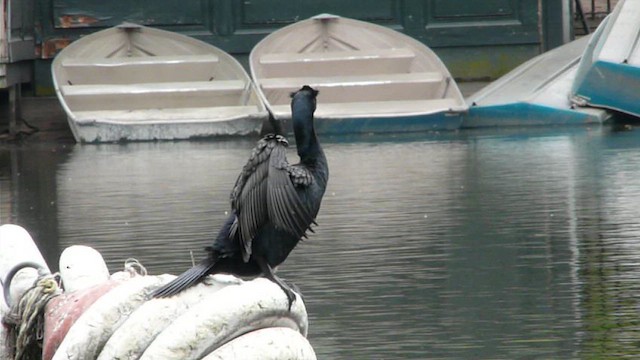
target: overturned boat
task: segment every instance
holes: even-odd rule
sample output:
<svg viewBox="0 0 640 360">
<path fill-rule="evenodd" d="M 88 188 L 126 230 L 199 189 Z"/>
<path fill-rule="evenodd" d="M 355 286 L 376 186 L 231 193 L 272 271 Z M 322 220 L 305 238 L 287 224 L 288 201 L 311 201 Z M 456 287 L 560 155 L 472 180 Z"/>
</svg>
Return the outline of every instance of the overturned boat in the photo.
<svg viewBox="0 0 640 360">
<path fill-rule="evenodd" d="M 640 91 L 640 1 L 621 0 L 611 14 L 600 24 L 582 58 L 572 91 L 572 100 L 576 105 L 599 107 L 618 111 L 640 117 L 640 102 L 638 98 Z"/>
<path fill-rule="evenodd" d="M 462 113 L 467 110 L 467 106 L 452 76 L 434 52 L 420 42 L 398 32 L 378 25 L 327 14 L 323 14 L 292 24 L 270 34 L 255 46 L 250 55 L 251 74 L 260 94 L 272 116 L 278 120 L 289 120 L 291 115 L 289 94 L 304 85 L 310 85 L 320 91 L 316 113 L 316 131 L 323 133 L 337 133 L 404 132 L 457 129 L 460 125 Z"/>
<path fill-rule="evenodd" d="M 608 119 L 609 113 L 600 109 L 575 107 L 570 100 L 571 88 L 576 75 L 582 54 L 588 43 L 590 37 L 585 37 L 569 43 L 529 60 L 468 98 L 469 112 L 465 115 L 462 126 L 466 128 L 508 126 L 559 125 L 601 123 Z"/>
<path fill-rule="evenodd" d="M 167 31 L 129 24 L 119 26 L 94 33 L 75 41 L 59 53 L 52 64 L 53 81 L 57 95 L 67 115 L 73 134 L 77 142 L 108 142 L 126 140 L 165 140 L 258 134 L 269 114 L 259 98 L 247 73 L 232 56 L 213 46 L 190 37 Z"/>
</svg>

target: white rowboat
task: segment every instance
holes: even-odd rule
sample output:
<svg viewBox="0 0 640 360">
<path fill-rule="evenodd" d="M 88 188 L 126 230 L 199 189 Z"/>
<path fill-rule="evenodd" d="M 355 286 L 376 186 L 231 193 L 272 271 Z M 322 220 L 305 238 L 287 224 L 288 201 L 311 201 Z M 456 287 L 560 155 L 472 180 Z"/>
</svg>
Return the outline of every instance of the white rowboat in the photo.
<svg viewBox="0 0 640 360">
<path fill-rule="evenodd" d="M 320 91 L 315 115 L 317 132 L 324 133 L 403 132 L 456 129 L 460 126 L 461 114 L 467 110 L 467 106 L 452 76 L 434 52 L 421 43 L 399 32 L 371 23 L 325 14 L 295 23 L 273 32 L 256 45 L 250 55 L 251 75 L 268 109 L 276 120 L 289 120 L 291 116 L 289 94 L 304 85 L 308 85 Z"/>
<path fill-rule="evenodd" d="M 131 24 L 125 24 L 88 35 L 74 42 L 60 52 L 51 66 L 56 93 L 68 116 L 69 124 L 76 140 L 80 142 L 108 142 L 128 140 L 166 140 L 258 134 L 268 114 L 248 75 L 234 58 L 216 47 L 190 37 L 167 31 Z"/>
</svg>

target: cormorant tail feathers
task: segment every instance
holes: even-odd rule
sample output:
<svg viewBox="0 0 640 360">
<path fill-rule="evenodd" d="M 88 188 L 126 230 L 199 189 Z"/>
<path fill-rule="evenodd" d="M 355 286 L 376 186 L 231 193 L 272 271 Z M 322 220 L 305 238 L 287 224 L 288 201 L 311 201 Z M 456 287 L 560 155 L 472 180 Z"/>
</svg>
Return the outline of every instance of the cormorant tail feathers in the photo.
<svg viewBox="0 0 640 360">
<path fill-rule="evenodd" d="M 152 298 L 161 298 L 170 297 L 177 294 L 186 289 L 198 283 L 199 282 L 210 273 L 215 263 L 212 259 L 205 259 L 205 260 L 197 264 L 183 273 L 167 284 L 155 290 L 151 295 Z"/>
</svg>

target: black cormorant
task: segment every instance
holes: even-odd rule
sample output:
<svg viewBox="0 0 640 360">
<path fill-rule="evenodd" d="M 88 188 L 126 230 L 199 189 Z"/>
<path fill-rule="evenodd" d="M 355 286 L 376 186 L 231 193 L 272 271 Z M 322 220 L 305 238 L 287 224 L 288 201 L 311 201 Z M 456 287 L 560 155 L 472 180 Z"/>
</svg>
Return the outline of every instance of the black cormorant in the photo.
<svg viewBox="0 0 640 360">
<path fill-rule="evenodd" d="M 313 117 L 318 91 L 306 85 L 291 95 L 292 122 L 300 163 L 291 166 L 286 159 L 287 140 L 283 136 L 271 134 L 259 140 L 247 163 L 243 168 L 230 195 L 232 212 L 210 247 L 206 248 L 208 257 L 153 293 L 152 297 L 166 297 L 171 296 L 199 282 L 207 275 L 217 273 L 228 273 L 240 276 L 264 276 L 280 286 L 287 296 L 290 308 L 295 298 L 293 291 L 273 273 L 273 268 L 282 263 L 300 240 L 309 231 L 319 210 L 329 175 L 327 160 L 315 133 Z"/>
</svg>

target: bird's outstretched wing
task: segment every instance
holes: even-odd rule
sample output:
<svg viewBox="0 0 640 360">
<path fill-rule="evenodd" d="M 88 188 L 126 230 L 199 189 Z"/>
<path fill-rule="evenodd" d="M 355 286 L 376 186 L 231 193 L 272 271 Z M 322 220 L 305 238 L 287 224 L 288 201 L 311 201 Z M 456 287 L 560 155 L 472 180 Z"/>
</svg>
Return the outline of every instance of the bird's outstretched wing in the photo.
<svg viewBox="0 0 640 360">
<path fill-rule="evenodd" d="M 231 193 L 231 206 L 236 216 L 236 220 L 232 225 L 230 231 L 230 238 L 238 239 L 241 246 L 243 261 L 248 261 L 251 254 L 252 241 L 266 222 L 270 220 L 275 227 L 296 236 L 302 237 L 305 233 L 313 219 L 308 209 L 302 202 L 295 190 L 295 186 L 308 186 L 313 180 L 308 170 L 300 167 L 289 165 L 286 158 L 287 139 L 279 135 L 268 135 L 259 141 L 239 176 Z"/>
<path fill-rule="evenodd" d="M 313 180 L 309 171 L 302 167 L 289 165 L 286 159 L 286 149 L 283 147 L 275 147 L 271 153 L 269 163 L 269 168 L 267 194 L 267 206 L 269 217 L 276 228 L 287 232 L 299 238 L 304 236 L 310 225 L 314 220 L 308 208 L 301 200 L 296 191 L 294 184 L 298 186 L 308 186 Z"/>
<path fill-rule="evenodd" d="M 237 179 L 230 197 L 232 210 L 236 216 L 236 221 L 231 225 L 230 238 L 237 239 L 240 244 L 244 261 L 248 261 L 251 254 L 252 239 L 256 236 L 259 230 L 268 219 L 267 200 L 267 179 L 269 172 L 269 159 L 274 148 L 289 146 L 285 137 L 274 135 L 267 135 L 258 142 L 246 164 Z"/>
</svg>

